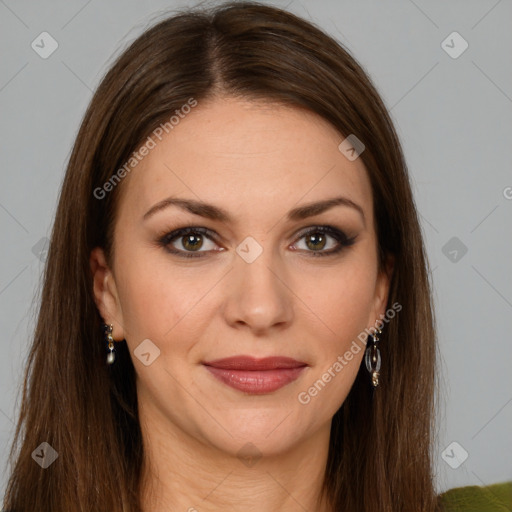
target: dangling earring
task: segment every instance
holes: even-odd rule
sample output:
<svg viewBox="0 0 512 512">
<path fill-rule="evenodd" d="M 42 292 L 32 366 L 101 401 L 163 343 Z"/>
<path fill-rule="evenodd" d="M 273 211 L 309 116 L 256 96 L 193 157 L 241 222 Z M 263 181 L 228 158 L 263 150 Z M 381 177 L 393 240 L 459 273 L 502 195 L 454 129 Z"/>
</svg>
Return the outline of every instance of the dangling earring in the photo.
<svg viewBox="0 0 512 512">
<path fill-rule="evenodd" d="M 368 341 L 366 350 L 365 355 L 365 361 L 367 370 L 371 374 L 372 382 L 373 387 L 376 388 L 379 384 L 379 372 L 381 365 L 381 358 L 380 351 L 377 345 L 378 340 L 379 342 L 378 334 L 381 334 L 382 332 L 379 328 L 375 328 L 375 331 L 373 335 L 368 335 Z"/>
<path fill-rule="evenodd" d="M 110 325 L 104 324 L 105 336 L 106 341 L 108 345 L 109 352 L 106 359 L 107 363 L 107 364 L 111 365 L 115 360 L 115 355 L 114 340 L 112 336 L 113 325 L 111 323 Z"/>
</svg>

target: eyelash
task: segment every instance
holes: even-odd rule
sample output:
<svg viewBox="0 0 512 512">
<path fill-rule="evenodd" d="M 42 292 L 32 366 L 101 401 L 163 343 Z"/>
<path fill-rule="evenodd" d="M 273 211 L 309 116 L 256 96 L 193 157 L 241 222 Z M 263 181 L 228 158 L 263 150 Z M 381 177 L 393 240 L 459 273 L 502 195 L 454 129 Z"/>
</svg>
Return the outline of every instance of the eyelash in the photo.
<svg viewBox="0 0 512 512">
<path fill-rule="evenodd" d="M 215 237 L 214 232 L 206 228 L 190 226 L 192 227 L 181 228 L 170 232 L 162 236 L 158 240 L 158 244 L 164 248 L 170 253 L 181 257 L 190 258 L 205 257 L 203 256 L 210 251 L 200 251 L 196 252 L 171 249 L 169 246 L 174 240 L 189 234 L 200 234 L 205 236 L 215 243 Z M 298 240 L 312 234 L 320 233 L 329 235 L 336 240 L 339 244 L 337 248 L 326 251 L 306 251 L 314 257 L 322 257 L 334 255 L 340 253 L 345 247 L 352 246 L 357 236 L 348 238 L 345 233 L 334 227 L 326 225 L 327 226 L 313 226 L 306 231 L 301 233 Z"/>
</svg>

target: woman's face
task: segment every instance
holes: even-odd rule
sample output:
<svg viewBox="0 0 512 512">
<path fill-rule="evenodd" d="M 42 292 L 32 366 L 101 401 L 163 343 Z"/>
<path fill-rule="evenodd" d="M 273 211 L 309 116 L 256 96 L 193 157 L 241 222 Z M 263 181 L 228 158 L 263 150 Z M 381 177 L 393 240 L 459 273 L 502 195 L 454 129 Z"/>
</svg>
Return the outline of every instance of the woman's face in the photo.
<svg viewBox="0 0 512 512">
<path fill-rule="evenodd" d="M 105 322 L 114 324 L 114 339 L 126 339 L 137 374 L 137 388 L 141 414 L 163 429 L 235 455 L 249 441 L 264 455 L 280 453 L 330 427 L 330 421 L 349 393 L 364 355 L 364 345 L 357 337 L 384 313 L 389 285 L 387 275 L 378 272 L 377 249 L 370 182 L 361 159 L 349 161 L 337 147 L 343 139 L 328 122 L 311 113 L 293 108 L 226 98 L 199 104 L 154 146 L 120 186 L 124 187 L 116 220 L 114 240 L 115 254 L 111 269 L 105 267 L 100 249 L 92 254 L 97 302 Z M 273 370 L 251 367 L 244 361 L 227 362 L 228 369 L 211 368 L 204 363 L 237 356 L 249 356 L 256 359 L 280 357 L 296 359 L 295 370 L 277 361 Z M 344 198 L 329 207 L 305 207 L 337 198 Z M 173 232 L 185 228 L 193 228 L 189 234 Z M 344 356 L 352 348 L 352 358 Z M 184 202 L 171 204 L 170 199 Z"/>
</svg>

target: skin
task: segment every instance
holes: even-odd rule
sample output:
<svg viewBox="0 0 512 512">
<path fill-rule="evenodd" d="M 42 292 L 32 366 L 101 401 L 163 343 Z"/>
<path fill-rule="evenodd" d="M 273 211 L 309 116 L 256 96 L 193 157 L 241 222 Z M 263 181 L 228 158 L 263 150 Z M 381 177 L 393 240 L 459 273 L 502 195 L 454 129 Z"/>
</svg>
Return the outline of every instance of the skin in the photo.
<svg viewBox="0 0 512 512">
<path fill-rule="evenodd" d="M 115 255 L 110 269 L 101 248 L 94 248 L 91 257 L 96 303 L 105 322 L 112 323 L 114 340 L 126 339 L 137 373 L 137 396 L 146 457 L 142 500 L 143 510 L 155 512 L 174 510 L 193 511 L 233 510 L 256 511 L 329 510 L 320 492 L 327 458 L 331 419 L 347 397 L 365 353 L 362 349 L 306 406 L 296 398 L 326 372 L 365 328 L 372 329 L 380 315 L 385 313 L 391 269 L 379 272 L 371 186 L 362 160 L 349 161 L 337 148 L 343 138 L 325 119 L 301 109 L 223 97 L 198 104 L 144 159 L 121 184 L 123 188 L 114 235 Z M 209 373 L 201 362 L 236 355 L 289 356 L 309 364 L 297 380 L 270 394 L 250 395 L 226 386 Z M 215 242 L 201 235 L 203 257 L 187 258 L 171 254 L 157 242 L 162 235 L 186 226 L 205 227 L 217 234 Z M 144 213 L 169 196 L 205 201 L 225 209 L 234 219 L 228 223 L 203 217 L 169 205 L 143 220 Z M 289 209 L 337 196 L 346 197 L 361 207 L 365 219 L 355 208 L 341 204 L 305 220 L 285 220 Z M 327 252 L 339 244 L 331 235 L 326 235 L 325 245 L 301 234 L 307 227 L 331 225 L 356 240 L 336 254 L 315 258 L 314 250 Z M 237 246 L 249 235 L 262 247 L 262 253 L 250 264 L 236 253 Z M 147 338 L 159 348 L 161 354 L 147 367 L 132 352 Z M 249 442 L 260 457 L 250 468 L 236 454 Z M 193 252 L 183 236 L 170 244 L 176 250 Z"/>
</svg>

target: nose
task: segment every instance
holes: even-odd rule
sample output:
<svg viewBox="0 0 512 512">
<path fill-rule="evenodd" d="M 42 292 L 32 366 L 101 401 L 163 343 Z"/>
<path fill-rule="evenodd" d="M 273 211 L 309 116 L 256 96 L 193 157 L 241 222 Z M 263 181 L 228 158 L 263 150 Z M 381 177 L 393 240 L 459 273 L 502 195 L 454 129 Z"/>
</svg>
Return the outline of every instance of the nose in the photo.
<svg viewBox="0 0 512 512">
<path fill-rule="evenodd" d="M 249 263 L 239 256 L 235 255 L 234 267 L 229 273 L 225 282 L 226 292 L 223 311 L 226 321 L 231 327 L 248 329 L 257 335 L 268 334 L 270 330 L 283 329 L 289 325 L 293 317 L 293 293 L 288 286 L 284 268 L 276 258 L 273 262 L 271 250 L 264 250 L 260 256 L 254 261 Z"/>
</svg>

